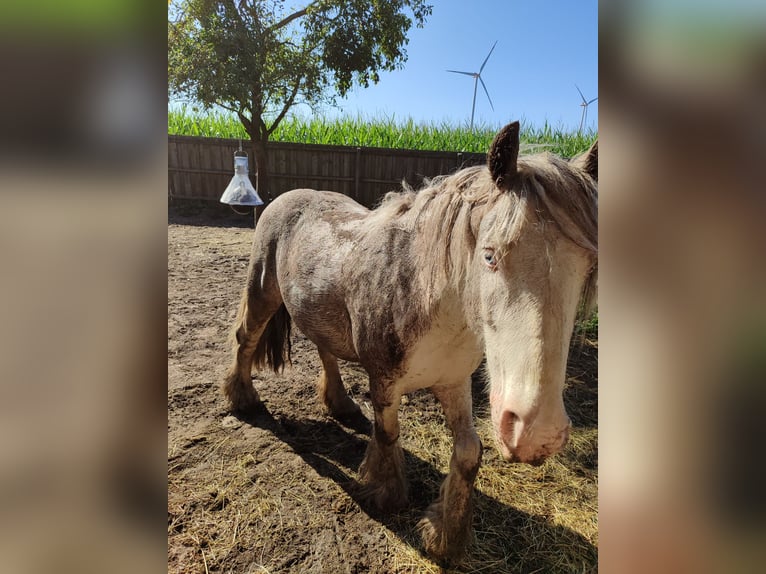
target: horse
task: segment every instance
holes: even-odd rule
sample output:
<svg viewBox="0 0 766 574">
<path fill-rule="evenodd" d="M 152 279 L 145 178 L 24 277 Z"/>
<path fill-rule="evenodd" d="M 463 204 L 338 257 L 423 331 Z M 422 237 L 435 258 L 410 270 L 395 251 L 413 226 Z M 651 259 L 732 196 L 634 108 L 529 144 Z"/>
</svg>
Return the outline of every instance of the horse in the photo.
<svg viewBox="0 0 766 574">
<path fill-rule="evenodd" d="M 280 195 L 263 212 L 256 226 L 246 282 L 233 331 L 233 361 L 222 387 L 233 411 L 252 412 L 261 402 L 251 378 L 252 367 L 280 372 L 289 360 L 292 322 L 317 346 L 322 366 L 317 395 L 331 416 L 342 419 L 362 412 L 344 390 L 337 359 L 360 363 L 368 374 L 374 418 L 369 443 L 357 476 L 362 499 L 384 511 L 400 510 L 408 501 L 403 452 L 399 442 L 398 409 L 402 395 L 428 387 L 440 404 L 454 439 L 450 465 L 437 500 L 428 507 L 418 525 L 425 551 L 440 563 L 460 562 L 471 535 L 473 486 L 484 450 L 472 417 L 471 375 L 485 358 L 489 385 L 490 412 L 495 443 L 506 461 L 538 464 L 564 447 L 571 425 L 563 404 L 566 361 L 576 318 L 590 310 L 595 300 L 597 271 L 597 195 L 598 141 L 585 153 L 569 161 L 548 153 L 519 157 L 519 122 L 502 127 L 492 142 L 485 165 L 469 167 L 427 182 L 422 189 L 387 193 L 378 207 L 370 211 L 343 194 L 299 188 Z"/>
</svg>

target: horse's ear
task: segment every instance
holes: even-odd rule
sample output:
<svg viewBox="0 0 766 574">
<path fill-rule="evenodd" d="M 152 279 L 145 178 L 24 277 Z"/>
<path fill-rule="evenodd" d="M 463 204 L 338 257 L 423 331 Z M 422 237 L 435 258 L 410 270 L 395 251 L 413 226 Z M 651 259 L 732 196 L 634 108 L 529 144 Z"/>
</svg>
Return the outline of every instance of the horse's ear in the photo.
<svg viewBox="0 0 766 574">
<path fill-rule="evenodd" d="M 506 191 L 510 189 L 517 176 L 517 159 L 519 151 L 519 141 L 520 123 L 517 121 L 507 125 L 499 131 L 493 141 L 488 154 L 488 166 L 493 180 L 498 188 Z"/>
<path fill-rule="evenodd" d="M 578 166 L 590 176 L 594 181 L 598 181 L 598 139 L 592 145 L 589 150 L 577 158 L 576 159 Z"/>
</svg>

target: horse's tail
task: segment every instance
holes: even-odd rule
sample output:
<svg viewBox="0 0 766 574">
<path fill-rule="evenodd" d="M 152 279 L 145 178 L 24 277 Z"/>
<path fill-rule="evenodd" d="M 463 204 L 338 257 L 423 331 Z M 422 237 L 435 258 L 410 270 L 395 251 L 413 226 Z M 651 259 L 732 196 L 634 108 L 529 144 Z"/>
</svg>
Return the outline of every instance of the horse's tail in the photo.
<svg viewBox="0 0 766 574">
<path fill-rule="evenodd" d="M 276 312 L 269 320 L 257 343 L 253 356 L 253 363 L 257 369 L 261 369 L 268 366 L 276 373 L 283 371 L 285 364 L 291 364 L 291 318 L 283 302 Z"/>
<path fill-rule="evenodd" d="M 291 364 L 291 318 L 284 304 L 280 304 L 276 311 L 267 321 L 264 328 L 263 323 L 263 310 L 269 304 L 250 293 L 249 287 L 243 291 L 236 319 L 229 339 L 235 350 L 235 371 L 239 368 L 244 368 L 249 374 L 251 366 L 261 369 L 268 366 L 276 373 L 283 371 L 285 364 Z M 239 364 L 243 359 L 248 365 Z"/>
</svg>

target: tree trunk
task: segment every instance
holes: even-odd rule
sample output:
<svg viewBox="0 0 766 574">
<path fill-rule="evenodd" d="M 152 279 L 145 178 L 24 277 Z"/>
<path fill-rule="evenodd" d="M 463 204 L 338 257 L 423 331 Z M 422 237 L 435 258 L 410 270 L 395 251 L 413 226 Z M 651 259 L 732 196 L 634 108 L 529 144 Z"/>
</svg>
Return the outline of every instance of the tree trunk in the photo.
<svg viewBox="0 0 766 574">
<path fill-rule="evenodd" d="M 254 216 L 256 224 L 266 206 L 272 201 L 272 195 L 269 186 L 269 180 L 267 156 L 266 141 L 261 140 L 251 139 L 251 144 L 254 160 L 253 168 L 255 172 L 256 189 L 259 196 L 264 202 L 264 205 L 254 208 Z"/>
</svg>

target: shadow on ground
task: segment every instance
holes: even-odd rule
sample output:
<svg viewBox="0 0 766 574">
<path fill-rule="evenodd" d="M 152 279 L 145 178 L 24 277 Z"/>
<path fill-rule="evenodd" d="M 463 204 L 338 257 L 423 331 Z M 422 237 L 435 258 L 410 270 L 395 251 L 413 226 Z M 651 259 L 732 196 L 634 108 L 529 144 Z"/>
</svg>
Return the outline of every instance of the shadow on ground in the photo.
<svg viewBox="0 0 766 574">
<path fill-rule="evenodd" d="M 359 495 L 359 486 L 352 476 L 361 463 L 369 440 L 371 425 L 365 416 L 342 424 L 329 418 L 324 420 L 300 419 L 282 415 L 274 415 L 262 404 L 254 414 L 238 414 L 237 418 L 246 424 L 266 430 L 285 443 L 321 476 L 332 480 L 342 488 L 368 516 L 386 527 L 403 541 L 423 554 L 416 525 L 426 507 L 438 497 L 439 486 L 446 476 L 431 464 L 408 451 L 404 450 L 409 489 L 410 507 L 399 514 L 385 514 L 370 506 Z M 474 489 L 475 512 L 474 516 L 475 544 L 489 563 L 508 565 L 509 571 L 528 572 L 562 572 L 560 565 L 549 561 L 550 552 L 540 552 L 540 559 L 530 560 L 526 539 L 544 540 L 565 552 L 577 548 L 578 560 L 593 565 L 597 563 L 597 548 L 581 535 L 573 530 L 551 523 L 544 518 L 521 511 Z M 524 529 L 524 538 L 513 534 Z M 481 512 L 489 508 L 492 512 Z"/>
<path fill-rule="evenodd" d="M 212 200 L 192 200 L 170 199 L 168 203 L 168 223 L 175 225 L 186 225 L 208 227 L 229 227 L 249 229 L 254 229 L 254 221 L 253 208 L 237 208 L 241 213 L 236 213 L 232 207 Z"/>
</svg>

